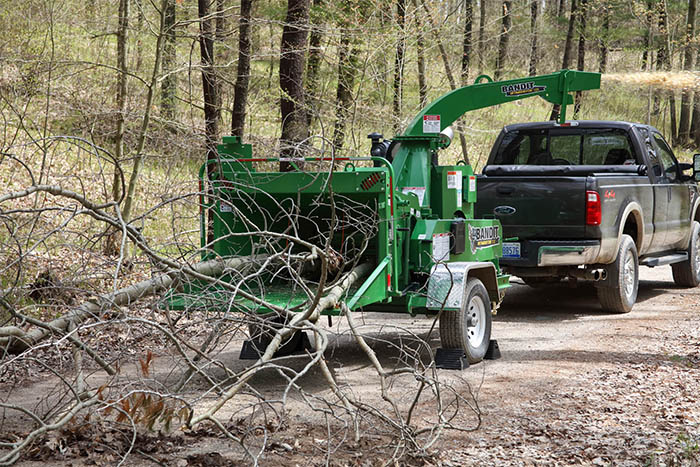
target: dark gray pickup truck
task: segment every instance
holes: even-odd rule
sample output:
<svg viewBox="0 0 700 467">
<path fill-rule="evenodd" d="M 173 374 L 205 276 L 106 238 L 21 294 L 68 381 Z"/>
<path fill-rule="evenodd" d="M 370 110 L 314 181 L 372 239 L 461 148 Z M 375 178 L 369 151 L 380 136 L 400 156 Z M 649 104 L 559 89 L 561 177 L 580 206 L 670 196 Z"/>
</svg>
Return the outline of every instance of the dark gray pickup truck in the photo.
<svg viewBox="0 0 700 467">
<path fill-rule="evenodd" d="M 700 283 L 700 198 L 696 181 L 700 176 L 700 154 L 695 157 L 695 165 L 679 163 L 659 131 L 648 125 L 614 121 L 574 121 L 563 124 L 548 122 L 509 125 L 502 130 L 477 181 L 476 217 L 495 217 L 503 223 L 504 253 L 501 263 L 508 272 L 523 279 L 529 285 L 536 286 L 564 279 L 594 281 L 603 310 L 617 312 L 629 312 L 637 298 L 639 265 L 651 266 L 672 264 L 674 281 L 680 286 L 695 287 Z M 684 172 L 694 169 L 692 175 Z"/>
</svg>

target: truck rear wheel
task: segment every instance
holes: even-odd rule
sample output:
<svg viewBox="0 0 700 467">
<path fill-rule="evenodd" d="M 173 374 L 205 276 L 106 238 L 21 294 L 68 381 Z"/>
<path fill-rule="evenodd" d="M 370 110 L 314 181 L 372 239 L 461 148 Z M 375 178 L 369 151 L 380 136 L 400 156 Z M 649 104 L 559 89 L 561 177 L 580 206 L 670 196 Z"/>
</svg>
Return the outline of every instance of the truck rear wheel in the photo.
<svg viewBox="0 0 700 467">
<path fill-rule="evenodd" d="M 672 264 L 672 270 L 674 282 L 679 286 L 688 287 L 697 287 L 700 283 L 700 223 L 693 221 L 691 228 L 691 237 L 687 251 L 688 255 L 688 260 L 680 263 Z"/>
<path fill-rule="evenodd" d="M 639 270 L 636 246 L 633 240 L 629 235 L 623 234 L 620 243 L 617 254 L 616 260 L 612 263 L 606 266 L 607 274 L 607 280 L 598 286 L 597 291 L 598 297 L 603 309 L 603 310 L 616 313 L 627 313 L 631 310 L 636 301 L 638 290 L 638 280 Z"/>
<path fill-rule="evenodd" d="M 440 334 L 442 347 L 448 349 L 463 349 L 469 363 L 477 363 L 483 360 L 489 345 L 492 325 L 492 315 L 491 304 L 487 289 L 478 278 L 469 278 L 465 287 L 462 306 L 460 310 L 443 310 L 440 316 Z"/>
</svg>

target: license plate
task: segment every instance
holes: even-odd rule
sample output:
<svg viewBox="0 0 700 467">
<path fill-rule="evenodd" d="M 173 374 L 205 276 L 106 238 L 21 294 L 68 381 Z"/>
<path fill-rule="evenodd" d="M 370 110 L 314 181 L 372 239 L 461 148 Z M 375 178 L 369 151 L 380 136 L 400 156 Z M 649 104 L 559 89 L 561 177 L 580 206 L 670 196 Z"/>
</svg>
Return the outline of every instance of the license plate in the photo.
<svg viewBox="0 0 700 467">
<path fill-rule="evenodd" d="M 503 242 L 503 258 L 520 258 L 520 243 L 516 242 Z"/>
</svg>

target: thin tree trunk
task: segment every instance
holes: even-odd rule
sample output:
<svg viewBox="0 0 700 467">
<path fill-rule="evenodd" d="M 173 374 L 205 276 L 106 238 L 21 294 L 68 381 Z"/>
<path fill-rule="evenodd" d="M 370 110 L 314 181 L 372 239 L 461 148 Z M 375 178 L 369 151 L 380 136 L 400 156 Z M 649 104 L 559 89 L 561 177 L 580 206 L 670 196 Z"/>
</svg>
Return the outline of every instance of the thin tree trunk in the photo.
<svg viewBox="0 0 700 467">
<path fill-rule="evenodd" d="M 641 65 L 642 71 L 647 71 L 652 69 L 652 61 L 651 54 L 653 39 L 652 29 L 654 13 L 654 9 L 653 0 L 646 0 L 645 5 L 646 5 L 645 18 L 645 26 L 643 38 L 644 40 L 644 49 L 642 55 L 642 63 Z"/>
<path fill-rule="evenodd" d="M 511 15 L 511 0 L 504 0 L 502 7 L 502 28 L 499 43 L 494 80 L 498 81 L 501 78 L 508 50 L 509 35 L 512 24 Z"/>
<path fill-rule="evenodd" d="M 556 15 L 557 17 L 561 17 L 563 16 L 565 11 L 566 11 L 566 0 L 559 0 L 557 6 L 557 11 Z"/>
<path fill-rule="evenodd" d="M 693 108 L 691 125 L 690 132 L 691 136 L 695 141 L 696 146 L 700 146 L 700 90 L 696 89 L 694 93 L 694 103 Z M 700 51 L 697 52 L 695 62 L 700 64 Z"/>
<path fill-rule="evenodd" d="M 153 101 L 158 79 L 162 54 L 164 34 L 164 14 L 166 7 L 167 0 L 162 0 L 159 22 L 159 30 L 157 38 L 153 69 L 146 96 L 144 114 L 139 131 L 136 152 L 133 169 L 130 178 L 122 212 L 122 217 L 124 221 L 129 222 L 131 218 L 131 212 L 134 199 L 135 188 L 139 178 L 148 128 L 150 121 L 151 110 L 153 106 Z"/>
<path fill-rule="evenodd" d="M 483 74 L 484 65 L 485 61 L 485 32 L 486 10 L 486 4 L 487 0 L 481 0 L 480 3 L 479 35 L 478 51 L 479 61 L 479 75 Z"/>
<path fill-rule="evenodd" d="M 670 42 L 668 27 L 668 16 L 666 2 L 665 0 L 659 0 L 658 4 L 659 14 L 659 33 L 662 37 L 662 41 L 657 51 L 657 58 L 656 67 L 657 71 L 668 71 L 671 69 Z M 676 108 L 675 96 L 673 90 L 662 93 L 667 95 L 669 100 L 670 123 L 671 127 L 669 133 L 672 144 L 675 144 L 677 140 L 677 131 Z M 658 115 L 660 107 L 660 101 L 659 94 L 657 92 L 654 98 L 654 114 Z"/>
<path fill-rule="evenodd" d="M 124 194 L 122 184 L 121 172 L 118 167 L 124 159 L 124 143 L 127 85 L 127 47 L 128 21 L 130 6 L 130 0 L 120 0 L 118 10 L 117 51 L 117 93 L 116 100 L 117 108 L 115 146 L 115 165 L 112 186 L 112 197 L 114 201 L 121 202 Z M 103 252 L 107 255 L 118 255 L 120 240 L 120 232 L 114 229 L 105 238 L 103 245 Z"/>
<path fill-rule="evenodd" d="M 245 123 L 247 99 L 249 86 L 250 72 L 251 32 L 251 24 L 252 6 L 253 0 L 241 0 L 239 26 L 238 60 L 236 81 L 234 87 L 234 101 L 232 110 L 231 125 L 231 135 L 236 136 L 243 137 Z"/>
<path fill-rule="evenodd" d="M 588 0 L 580 0 L 580 7 L 578 13 L 579 35 L 577 61 L 577 68 L 580 72 L 585 70 L 586 26 L 586 16 L 588 12 Z M 574 112 L 574 119 L 577 118 L 581 105 L 582 91 L 576 91 L 575 95 Z"/>
<path fill-rule="evenodd" d="M 575 27 L 577 13 L 576 12 L 577 5 L 576 0 L 571 0 L 571 6 L 567 32 L 562 63 L 562 69 L 567 69 L 570 65 L 570 61 L 574 32 L 574 25 Z M 550 120 L 558 120 L 561 109 L 560 104 L 554 104 L 550 118 Z"/>
<path fill-rule="evenodd" d="M 572 0 L 567 32 L 562 63 L 562 69 L 567 69 L 570 65 L 572 52 L 575 27 L 577 19 L 577 4 L 576 0 Z"/>
<path fill-rule="evenodd" d="M 684 62 L 683 69 L 687 71 L 693 70 L 693 58 L 694 52 L 693 47 L 693 43 L 695 32 L 696 0 L 688 0 L 688 9 L 686 25 Z M 690 89 L 683 89 L 681 97 L 681 106 L 678 133 L 678 142 L 683 145 L 688 143 L 690 139 L 690 125 L 693 91 Z"/>
<path fill-rule="evenodd" d="M 210 15 L 210 0 L 198 0 L 198 12 L 200 20 L 200 33 L 199 38 L 202 72 L 202 80 L 204 104 L 204 113 L 206 148 L 206 161 L 216 160 L 217 156 L 216 146 L 219 138 L 218 122 L 219 118 L 219 99 L 214 66 L 214 20 Z M 214 164 L 209 164 L 209 171 L 210 175 L 215 169 Z"/>
<path fill-rule="evenodd" d="M 164 15 L 164 41 L 162 67 L 163 79 L 161 85 L 161 116 L 168 121 L 174 121 L 177 95 L 177 76 L 174 71 L 176 66 L 176 36 L 175 32 L 176 16 L 176 0 L 167 0 Z"/>
<path fill-rule="evenodd" d="M 422 5 L 427 16 L 430 29 L 433 31 L 434 39 L 437 44 L 441 56 L 448 81 L 452 90 L 457 89 L 457 83 L 452 72 L 449 61 L 449 57 L 442 41 L 436 24 L 425 0 L 421 0 Z M 470 163 L 466 144 L 466 140 L 462 132 L 458 130 L 464 160 L 469 165 Z"/>
<path fill-rule="evenodd" d="M 469 79 L 468 75 L 469 75 L 470 60 L 472 45 L 473 6 L 472 0 L 465 0 L 465 23 L 463 37 L 463 52 L 461 66 L 461 82 L 463 86 L 467 84 Z"/>
<path fill-rule="evenodd" d="M 336 98 L 336 110 L 333 140 L 333 145 L 337 156 L 342 149 L 345 139 L 345 129 L 353 98 L 352 92 L 358 67 L 357 59 L 358 51 L 356 45 L 352 43 L 351 37 L 351 33 L 347 27 L 343 27 L 341 31 L 341 36 L 339 49 L 338 70 L 338 80 Z"/>
<path fill-rule="evenodd" d="M 117 84 L 117 122 L 115 148 L 115 158 L 117 164 L 121 164 L 124 154 L 124 141 L 127 87 L 127 56 L 126 49 L 127 45 L 128 23 L 130 4 L 130 0 L 120 0 L 119 7 L 119 22 L 117 36 L 117 67 L 118 71 Z M 115 169 L 114 180 L 112 190 L 113 200 L 118 201 L 122 195 L 121 189 L 119 171 Z"/>
<path fill-rule="evenodd" d="M 417 50 L 417 67 L 419 91 L 420 109 L 425 108 L 427 104 L 427 85 L 425 71 L 425 40 L 423 34 L 423 25 L 420 20 L 420 17 L 418 13 L 418 9 L 417 0 L 413 0 L 413 4 L 415 9 L 415 13 L 417 28 L 416 34 L 417 34 L 416 40 Z"/>
<path fill-rule="evenodd" d="M 529 76 L 535 76 L 536 74 L 538 57 L 538 35 L 537 26 L 538 8 L 538 4 L 539 0 L 533 0 L 531 3 L 531 45 L 529 65 Z"/>
<path fill-rule="evenodd" d="M 216 0 L 216 24 L 215 29 L 216 31 L 215 36 L 216 40 L 220 42 L 224 40 L 226 35 L 226 20 L 224 11 L 226 8 L 226 0 Z"/>
<path fill-rule="evenodd" d="M 403 89 L 403 76 L 404 60 L 405 38 L 405 15 L 406 11 L 405 4 L 405 0 L 397 0 L 396 5 L 396 22 L 399 27 L 399 37 L 397 42 L 394 67 L 393 88 L 393 107 L 394 133 L 399 134 L 401 127 L 401 113 Z"/>
<path fill-rule="evenodd" d="M 137 23 L 136 30 L 137 34 L 136 49 L 136 58 L 135 71 L 140 71 L 142 66 L 143 60 L 143 46 L 142 35 L 144 27 L 145 17 L 142 0 L 136 0 L 135 4 L 137 8 Z"/>
<path fill-rule="evenodd" d="M 599 41 L 599 73 L 605 73 L 607 68 L 608 42 L 610 31 L 611 9 L 610 4 L 605 3 L 601 6 L 604 8 L 602 30 L 602 36 Z"/>
<path fill-rule="evenodd" d="M 693 137 L 695 141 L 696 146 L 700 146 L 700 91 L 696 90 L 694 94 L 694 102 L 692 119 L 690 132 Z"/>
<path fill-rule="evenodd" d="M 308 107 L 307 116 L 308 127 L 312 127 L 314 115 L 320 113 L 321 101 L 319 98 L 319 74 L 322 55 L 321 54 L 321 44 L 323 36 L 323 25 L 322 21 L 323 15 L 319 14 L 315 15 L 311 14 L 312 24 L 310 29 L 310 33 L 308 51 L 308 59 L 306 71 L 306 94 Z M 313 0 L 313 7 L 312 11 L 322 7 L 323 0 Z"/>
<path fill-rule="evenodd" d="M 294 156 L 299 150 L 298 145 L 308 137 L 308 124 L 305 106 L 303 79 L 307 33 L 309 17 L 309 0 L 288 0 L 287 14 L 282 36 L 280 56 L 280 67 L 279 71 L 280 87 L 282 91 L 281 104 L 281 113 L 282 123 L 280 143 L 281 147 L 281 156 L 286 158 Z M 294 167 L 289 161 L 280 161 L 280 171 L 291 171 Z M 303 161 L 298 161 L 297 167 L 303 169 Z"/>
</svg>

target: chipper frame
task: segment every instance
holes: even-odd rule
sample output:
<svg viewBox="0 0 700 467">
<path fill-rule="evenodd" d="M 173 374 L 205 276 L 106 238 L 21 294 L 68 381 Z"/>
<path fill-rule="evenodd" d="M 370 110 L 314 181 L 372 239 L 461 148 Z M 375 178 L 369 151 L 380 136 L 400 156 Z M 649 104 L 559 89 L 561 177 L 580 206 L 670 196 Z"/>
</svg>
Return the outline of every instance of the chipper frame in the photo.
<svg viewBox="0 0 700 467">
<path fill-rule="evenodd" d="M 564 124 L 566 105 L 572 103 L 570 92 L 600 88 L 600 74 L 565 70 L 553 74 L 496 82 L 483 75 L 475 83 L 445 94 L 422 110 L 401 134 L 388 141 L 373 133 L 371 157 L 328 157 L 334 168 L 323 171 L 255 172 L 253 163 L 280 162 L 272 158 L 252 158 L 251 147 L 236 137 L 224 137 L 214 175 L 208 174 L 213 201 L 201 211 L 201 239 L 206 258 L 268 254 L 270 242 L 291 255 L 310 251 L 289 238 L 300 238 L 320 248 L 331 250 L 341 257 L 355 256 L 353 264 L 362 264 L 363 277 L 342 299 L 349 310 L 440 315 L 440 335 L 443 349 L 451 349 L 462 357 L 461 362 L 476 363 L 486 356 L 491 336 L 491 318 L 509 285 L 509 276 L 501 273 L 498 260 L 502 253 L 502 230 L 498 219 L 474 219 L 476 180 L 472 167 L 463 162 L 452 165 L 439 165 L 437 152 L 451 143 L 451 124 L 468 111 L 535 96 L 561 106 L 560 121 Z M 295 286 L 283 272 L 262 279 L 261 299 L 279 309 L 301 310 L 314 300 L 307 288 Z M 274 310 L 249 298 L 229 298 L 229 307 L 266 315 Z M 173 295 L 169 306 L 185 307 L 187 299 Z M 203 284 L 188 286 L 190 293 L 203 295 Z M 340 315 L 341 306 L 325 309 L 322 314 Z M 360 228 L 358 218 L 369 220 L 372 228 Z M 372 161 L 373 166 L 359 167 L 359 161 Z M 199 173 L 204 184 L 207 170 L 204 166 Z M 208 241 L 206 231 L 213 232 L 213 241 Z M 237 278 L 228 276 L 221 279 L 234 282 Z"/>
</svg>

